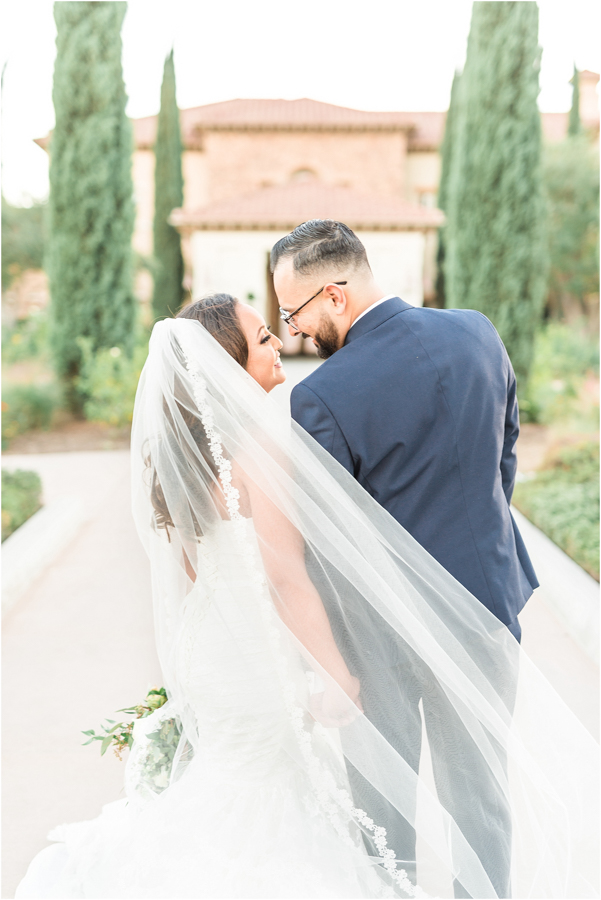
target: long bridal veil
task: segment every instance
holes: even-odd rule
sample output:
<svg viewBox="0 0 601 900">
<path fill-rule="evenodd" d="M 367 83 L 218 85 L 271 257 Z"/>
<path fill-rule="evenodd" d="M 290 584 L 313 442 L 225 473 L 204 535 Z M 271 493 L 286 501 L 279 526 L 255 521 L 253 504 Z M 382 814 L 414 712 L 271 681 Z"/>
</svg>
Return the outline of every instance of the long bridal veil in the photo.
<svg viewBox="0 0 601 900">
<path fill-rule="evenodd" d="M 425 893 L 452 897 L 454 880 L 474 899 L 503 896 L 494 879 L 494 853 L 508 841 L 513 897 L 597 897 L 597 745 L 523 652 L 507 629 L 402 529 L 350 475 L 284 413 L 197 321 L 165 320 L 155 326 L 136 401 L 132 439 L 133 499 L 136 523 L 151 560 L 157 644 L 169 702 L 160 715 L 178 716 L 182 735 L 170 778 L 175 782 L 202 740 L 180 661 L 191 619 L 203 614 L 203 585 L 197 577 L 199 554 L 225 522 L 247 571 L 242 589 L 238 569 L 223 556 L 219 573 L 243 622 L 250 608 L 260 608 L 267 652 L 278 675 L 263 690 L 276 692 L 291 728 L 282 736 L 289 754 L 312 787 L 315 809 L 328 818 L 344 840 L 364 848 L 365 863 L 391 897 Z M 419 685 L 423 733 L 402 752 L 343 693 L 324 666 L 299 639 L 293 618 L 299 616 L 294 577 L 299 554 L 328 614 L 339 650 L 363 691 L 399 729 L 414 710 L 410 685 Z M 394 838 L 377 819 L 374 809 L 401 817 L 416 832 L 416 860 L 394 860 Z M 232 629 L 231 646 L 251 685 L 259 661 Z M 456 755 L 432 777 L 430 757 L 451 752 L 459 728 L 471 753 Z M 478 772 L 478 790 L 453 806 L 447 801 L 469 770 Z M 341 728 L 318 713 L 325 691 L 336 698 Z M 134 762 L 129 766 L 130 792 L 151 794 Z M 253 504 L 262 502 L 274 527 L 259 527 Z M 431 698 L 438 697 L 439 722 L 428 721 L 427 711 Z M 361 797 L 377 798 L 366 812 Z M 493 849 L 477 835 L 492 834 Z"/>
</svg>

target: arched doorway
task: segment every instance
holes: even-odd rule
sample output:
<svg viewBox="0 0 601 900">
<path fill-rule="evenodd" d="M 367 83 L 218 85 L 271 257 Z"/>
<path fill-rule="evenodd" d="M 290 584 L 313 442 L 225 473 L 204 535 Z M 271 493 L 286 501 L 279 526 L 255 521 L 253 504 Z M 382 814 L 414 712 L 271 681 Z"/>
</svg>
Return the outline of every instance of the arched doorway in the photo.
<svg viewBox="0 0 601 900">
<path fill-rule="evenodd" d="M 270 267 L 270 253 L 267 253 L 266 262 L 266 277 L 267 293 L 266 316 L 267 323 L 271 330 L 280 337 L 283 343 L 282 354 L 289 356 L 294 356 L 303 353 L 314 355 L 315 351 L 314 345 L 308 340 L 304 340 L 300 335 L 295 337 L 291 336 L 288 328 L 280 317 L 278 299 L 274 288 L 273 277 Z"/>
</svg>

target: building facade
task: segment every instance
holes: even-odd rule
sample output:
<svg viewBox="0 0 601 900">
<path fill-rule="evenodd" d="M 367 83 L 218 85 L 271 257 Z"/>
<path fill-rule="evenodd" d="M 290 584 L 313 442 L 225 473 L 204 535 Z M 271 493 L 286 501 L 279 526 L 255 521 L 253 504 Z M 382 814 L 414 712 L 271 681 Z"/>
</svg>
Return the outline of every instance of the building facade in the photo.
<svg viewBox="0 0 601 900">
<path fill-rule="evenodd" d="M 311 100 L 236 100 L 182 111 L 184 205 L 172 213 L 172 222 L 182 235 L 188 285 L 194 297 L 222 289 L 256 305 L 274 328 L 278 324 L 276 300 L 267 261 L 274 242 L 309 218 L 336 218 L 354 227 L 366 246 L 373 270 L 384 291 L 400 294 L 409 302 L 419 305 L 433 293 L 436 232 L 444 218 L 435 205 L 440 162 L 432 136 L 411 115 L 403 113 L 378 113 L 347 109 Z M 134 242 L 139 253 L 150 254 L 152 247 L 152 178 L 156 117 L 135 120 L 134 177 L 138 212 Z M 443 125 L 444 115 L 434 114 L 436 121 L 426 115 L 426 126 Z M 280 331 L 290 353 L 300 345 L 289 341 L 286 329 Z"/>
<path fill-rule="evenodd" d="M 172 213 L 171 223 L 181 231 L 186 271 L 186 285 L 194 298 L 215 291 L 226 291 L 255 304 L 273 326 L 277 325 L 277 304 L 268 265 L 269 252 L 276 241 L 303 221 L 313 218 L 334 218 L 345 222 L 357 232 L 365 244 L 376 279 L 386 293 L 396 293 L 415 306 L 434 301 L 437 230 L 445 218 L 436 206 L 441 163 L 439 151 L 444 132 L 445 112 L 373 112 L 350 109 L 312 100 L 247 100 L 239 99 L 182 110 L 184 206 Z M 157 116 L 134 120 L 133 176 L 136 204 L 134 247 L 143 257 L 151 257 L 154 207 L 154 150 Z M 586 71 L 580 73 L 580 109 L 583 126 L 599 139 L 599 116 L 596 89 L 600 75 Z M 559 141 L 567 134 L 568 112 L 541 114 L 543 131 L 547 141 Z M 139 273 L 138 294 L 148 299 L 153 288 L 148 272 Z M 300 345 L 286 345 L 291 353 Z M 47 146 L 47 137 L 37 142 Z"/>
</svg>

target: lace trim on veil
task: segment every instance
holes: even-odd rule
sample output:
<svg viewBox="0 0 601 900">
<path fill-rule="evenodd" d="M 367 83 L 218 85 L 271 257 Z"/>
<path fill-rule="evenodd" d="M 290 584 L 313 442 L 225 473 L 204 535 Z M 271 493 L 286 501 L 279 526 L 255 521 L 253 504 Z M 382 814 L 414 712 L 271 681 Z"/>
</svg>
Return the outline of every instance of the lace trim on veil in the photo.
<svg viewBox="0 0 601 900">
<path fill-rule="evenodd" d="M 269 601 L 267 581 L 245 528 L 246 518 L 240 514 L 239 492 L 232 484 L 232 463 L 224 457 L 221 437 L 215 426 L 213 411 L 207 398 L 207 384 L 201 373 L 200 365 L 193 362 L 193 355 L 182 345 L 185 364 L 191 378 L 194 397 L 217 471 L 235 536 L 247 564 L 255 587 L 255 598 L 263 616 L 274 653 L 280 662 L 286 706 L 293 731 L 306 764 L 315 797 L 329 820 L 343 840 L 355 846 L 348 829 L 336 808 L 336 803 L 359 825 L 371 834 L 384 868 L 401 889 L 411 897 L 425 897 L 424 891 L 410 882 L 405 869 L 398 869 L 394 851 L 388 847 L 385 828 L 377 825 L 364 810 L 355 806 L 348 790 L 339 787 L 333 777 L 314 752 L 311 733 L 304 727 L 304 709 L 296 700 L 296 689 L 293 681 L 285 676 L 286 660 L 281 647 L 281 635 L 273 620 L 277 613 Z M 315 723 L 315 731 L 326 737 L 326 729 L 319 723 Z"/>
</svg>

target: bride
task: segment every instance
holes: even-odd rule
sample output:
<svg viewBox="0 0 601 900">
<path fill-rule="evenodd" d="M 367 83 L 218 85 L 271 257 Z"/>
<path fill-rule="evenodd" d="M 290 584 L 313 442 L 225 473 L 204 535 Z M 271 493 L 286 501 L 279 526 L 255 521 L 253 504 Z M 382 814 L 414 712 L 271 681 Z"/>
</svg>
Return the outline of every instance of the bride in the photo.
<svg viewBox="0 0 601 900">
<path fill-rule="evenodd" d="M 17 891 L 17 898 L 321 898 L 443 896 L 488 898 L 512 896 L 496 875 L 499 847 L 510 857 L 513 897 L 596 897 L 596 744 L 529 661 L 509 631 L 419 546 L 328 454 L 274 404 L 268 393 L 285 379 L 279 355 L 281 344 L 254 309 L 223 294 L 201 300 L 155 326 L 137 394 L 132 435 L 133 516 L 151 562 L 156 638 L 168 703 L 138 722 L 125 776 L 127 798 L 107 805 L 97 819 L 56 828 L 49 837 L 56 842 L 37 855 Z M 410 707 L 387 674 L 391 666 L 404 666 L 469 734 L 472 754 L 451 760 L 456 772 L 476 765 L 481 783 L 468 805 L 472 822 L 456 822 L 444 807 L 445 784 L 431 782 L 428 752 L 453 752 L 424 731 L 421 748 L 401 756 L 369 720 L 367 699 L 401 727 Z M 153 733 L 169 719 L 182 731 L 169 777 L 161 787 L 148 775 Z M 415 831 L 415 858 L 396 858 L 395 822 Z"/>
</svg>

